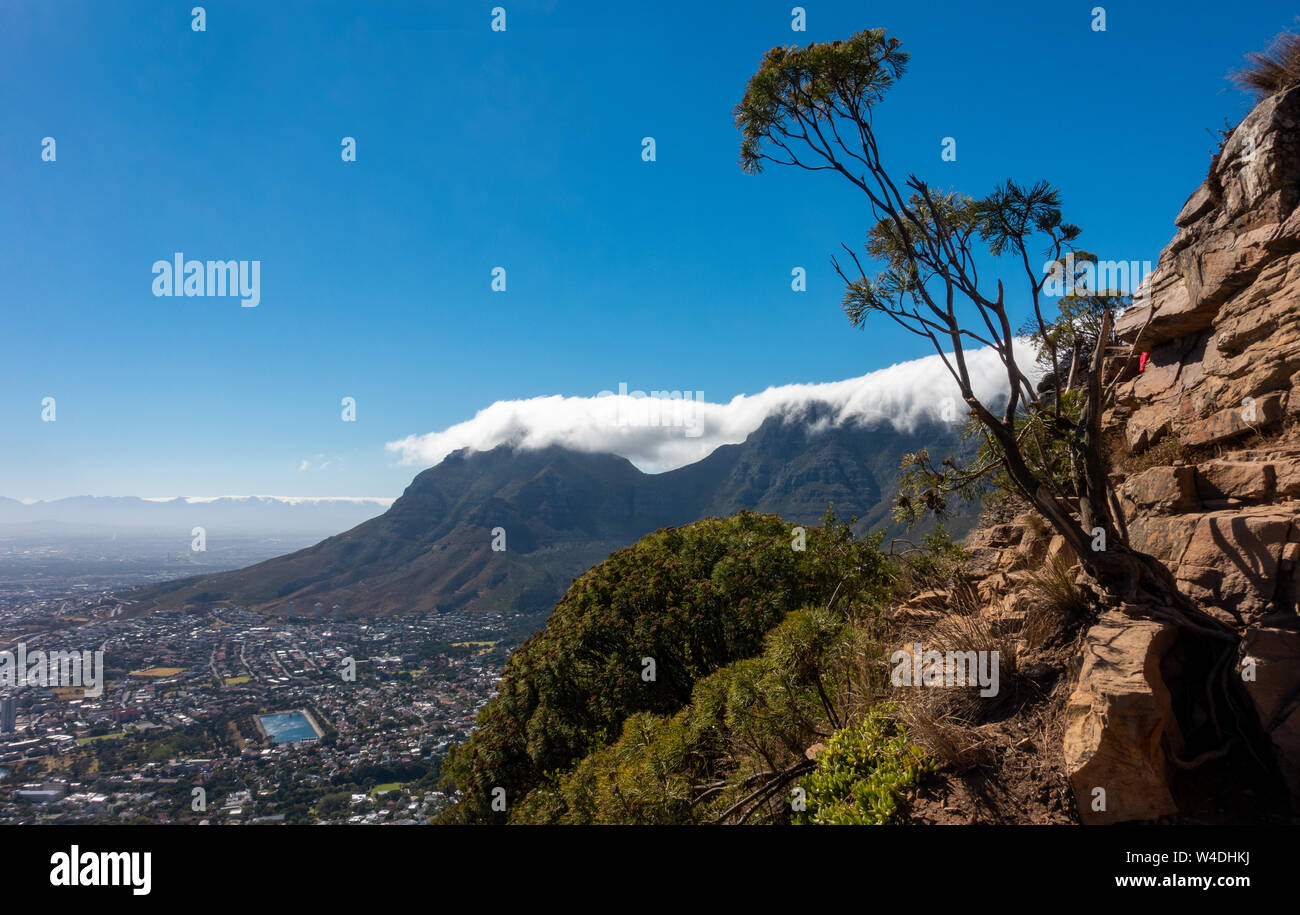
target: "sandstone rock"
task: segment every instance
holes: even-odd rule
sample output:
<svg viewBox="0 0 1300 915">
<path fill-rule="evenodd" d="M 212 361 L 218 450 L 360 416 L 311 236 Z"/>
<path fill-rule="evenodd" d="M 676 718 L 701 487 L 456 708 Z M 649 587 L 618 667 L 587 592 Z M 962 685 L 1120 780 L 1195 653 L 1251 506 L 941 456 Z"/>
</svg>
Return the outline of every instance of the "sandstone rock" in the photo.
<svg viewBox="0 0 1300 915">
<path fill-rule="evenodd" d="M 1165 441 L 1201 463 L 1193 470 L 1178 466 L 1154 467 L 1130 475 L 1119 492 L 1131 544 L 1167 564 L 1182 590 L 1206 612 L 1248 635 L 1249 649 L 1262 673 L 1251 697 L 1269 726 L 1278 760 L 1300 809 L 1300 699 L 1288 706 L 1300 686 L 1300 500 L 1300 434 L 1282 420 L 1300 413 L 1300 90 L 1298 86 L 1263 101 L 1230 133 L 1205 182 L 1188 198 L 1176 220 L 1177 230 L 1130 309 L 1117 320 L 1116 332 L 1132 349 L 1109 354 L 1116 386 L 1113 406 L 1101 417 L 1105 434 L 1124 441 L 1135 454 Z M 1156 665 L 1170 637 L 1157 623 L 1133 621 L 1108 612 L 1086 636 L 1079 684 L 1067 707 L 1066 765 L 1084 822 L 1149 819 L 1173 812 L 1159 743 L 1180 744 Z M 1136 353 L 1148 353 L 1144 372 L 1120 378 L 1118 369 Z M 1091 811 L 1092 787 L 1106 788 L 1109 811 Z M 1259 435 L 1262 445 L 1233 450 L 1234 440 Z M 1212 446 L 1218 453 L 1212 461 L 1200 455 Z"/>
<path fill-rule="evenodd" d="M 1275 485 L 1278 495 L 1293 495 L 1300 494 L 1300 462 L 1287 461 L 1275 463 Z"/>
<path fill-rule="evenodd" d="M 1123 487 L 1123 494 L 1140 508 L 1160 513 L 1169 513 L 1190 511 L 1198 507 L 1195 470 L 1187 466 L 1162 466 L 1151 468 L 1133 475 L 1126 480 Z"/>
<path fill-rule="evenodd" d="M 1279 769 L 1294 795 L 1300 796 L 1300 631 L 1274 628 L 1252 628 L 1247 631 L 1243 639 L 1240 671 L 1247 666 L 1248 674 L 1243 676 L 1244 687 L 1253 703 L 1261 725 L 1269 736 L 1274 748 Z"/>
<path fill-rule="evenodd" d="M 1187 595 L 1198 602 L 1224 611 L 1241 620 L 1248 621 L 1267 612 L 1277 590 L 1279 566 L 1283 544 L 1287 542 L 1292 523 L 1291 517 L 1269 509 L 1266 513 L 1216 512 L 1201 516 L 1189 542 L 1174 568 L 1176 578 Z"/>
<path fill-rule="evenodd" d="M 977 586 L 977 598 L 986 605 L 994 602 L 1000 594 L 1005 592 L 1007 585 L 1006 573 L 998 572 L 981 580 Z"/>
<path fill-rule="evenodd" d="M 1134 548 L 1152 555 L 1172 568 L 1179 562 L 1199 521 L 1199 516 L 1185 516 L 1163 517 L 1140 515 L 1128 521 L 1129 541 Z"/>
<path fill-rule="evenodd" d="M 1249 501 L 1260 501 L 1272 495 L 1275 481 L 1275 472 L 1272 464 L 1230 461 L 1216 461 L 1196 466 L 1195 479 L 1197 495 L 1204 500 L 1233 498 Z"/>
<path fill-rule="evenodd" d="M 1201 446 L 1228 440 L 1280 420 L 1284 414 L 1286 392 L 1272 392 L 1237 406 L 1224 409 L 1204 419 L 1190 424 L 1180 437 L 1183 444 L 1192 447 Z"/>
<path fill-rule="evenodd" d="M 1021 561 L 1024 566 L 1036 566 L 1040 564 L 1046 553 L 1050 536 L 1043 521 L 1035 514 L 1031 515 L 1027 514 L 1019 516 L 1016 520 L 1023 532 L 1016 549 L 1016 555 Z"/>
<path fill-rule="evenodd" d="M 1300 157 L 1295 156 L 1300 140 L 1300 90 L 1292 89 L 1261 102 L 1231 133 L 1213 167 L 1209 180 L 1188 199 L 1177 219 L 1178 233 L 1163 253 L 1149 284 L 1150 304 L 1128 310 L 1115 325 L 1118 335 L 1146 351 L 1164 342 L 1206 330 L 1213 321 L 1220 305 L 1251 284 L 1271 258 L 1296 250 L 1288 245 L 1296 233 L 1290 219 L 1300 197 Z"/>
<path fill-rule="evenodd" d="M 1079 558 L 1074 550 L 1062 535 L 1056 534 L 1050 540 L 1044 561 L 1046 563 L 1058 563 L 1068 568 L 1078 564 Z"/>
<path fill-rule="evenodd" d="M 1169 787 L 1166 742 L 1175 747 L 1181 742 L 1168 691 L 1160 677 L 1159 664 L 1175 639 L 1174 629 L 1152 621 L 1133 619 L 1116 610 L 1103 614 L 1085 637 L 1078 683 L 1065 708 L 1064 761 L 1083 823 L 1098 824 L 1155 819 L 1177 812 Z M 1095 788 L 1104 791 L 1105 810 L 1094 810 Z"/>
<path fill-rule="evenodd" d="M 1129 451 L 1140 452 L 1154 444 L 1170 430 L 1171 422 L 1167 409 L 1152 407 L 1143 407 L 1132 414 L 1126 423 L 1126 437 Z"/>
<path fill-rule="evenodd" d="M 942 590 L 927 590 L 910 598 L 905 605 L 906 609 L 939 610 L 945 609 L 948 605 L 950 600 L 949 592 Z"/>
<path fill-rule="evenodd" d="M 1204 214 L 1215 202 L 1213 196 L 1205 185 L 1201 185 L 1187 200 L 1175 220 L 1175 224 L 1180 227 L 1185 227 Z"/>
</svg>

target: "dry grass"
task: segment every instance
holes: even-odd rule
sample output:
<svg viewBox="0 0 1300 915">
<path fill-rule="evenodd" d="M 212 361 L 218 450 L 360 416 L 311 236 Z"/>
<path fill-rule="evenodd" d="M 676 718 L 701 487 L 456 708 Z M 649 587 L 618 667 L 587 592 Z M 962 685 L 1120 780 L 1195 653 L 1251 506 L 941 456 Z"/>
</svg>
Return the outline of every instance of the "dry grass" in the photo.
<svg viewBox="0 0 1300 915">
<path fill-rule="evenodd" d="M 948 698 L 940 690 L 917 690 L 901 708 L 901 715 L 910 740 L 922 748 L 940 764 L 960 773 L 992 764 L 991 740 L 980 731 L 948 709 Z"/>
<path fill-rule="evenodd" d="M 901 713 L 910 739 L 927 751 L 935 760 L 959 773 L 992 764 L 992 744 L 980 725 L 1011 691 L 1016 664 L 1015 643 L 999 633 L 993 620 L 978 613 L 963 614 L 955 613 L 936 622 L 922 643 L 926 650 L 967 652 L 977 651 L 997 652 L 999 695 L 988 698 L 981 697 L 977 686 L 912 687 L 897 691 Z"/>
<path fill-rule="evenodd" d="M 1180 460 L 1191 461 L 1192 455 L 1175 434 L 1170 433 L 1164 436 L 1154 445 L 1139 453 L 1131 453 L 1120 435 L 1112 437 L 1109 443 L 1110 451 L 1109 467 L 1128 476 L 1156 466 L 1171 465 Z"/>
<path fill-rule="evenodd" d="M 1088 600 L 1075 580 L 1075 567 L 1058 556 L 1046 562 L 1031 574 L 1026 586 L 1036 599 L 1026 618 L 1023 632 L 1027 645 L 1032 648 L 1040 647 L 1069 623 L 1087 613 L 1089 609 Z"/>
<path fill-rule="evenodd" d="M 1300 33 L 1282 33 L 1276 37 L 1268 49 L 1262 52 L 1246 54 L 1248 65 L 1233 75 L 1233 79 L 1241 88 L 1255 92 L 1260 99 L 1269 97 L 1300 84 Z"/>
</svg>

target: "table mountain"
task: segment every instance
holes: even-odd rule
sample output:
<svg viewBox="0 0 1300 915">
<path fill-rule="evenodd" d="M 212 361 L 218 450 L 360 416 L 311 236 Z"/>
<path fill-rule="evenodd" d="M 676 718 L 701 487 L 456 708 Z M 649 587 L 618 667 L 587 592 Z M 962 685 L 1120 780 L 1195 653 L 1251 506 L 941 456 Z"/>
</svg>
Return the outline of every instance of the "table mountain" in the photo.
<svg viewBox="0 0 1300 915">
<path fill-rule="evenodd" d="M 925 447 L 945 455 L 960 445 L 955 431 L 936 424 L 902 432 L 888 422 L 830 425 L 814 410 L 796 419 L 771 417 L 742 444 L 722 446 L 699 462 L 659 474 L 645 474 L 621 456 L 578 452 L 558 447 L 520 451 L 504 445 L 485 452 L 459 451 L 419 474 L 386 513 L 311 547 L 243 569 L 173 582 L 132 593 L 145 609 L 217 602 L 235 603 L 275 613 L 306 615 L 339 606 L 344 615 L 380 615 L 436 609 L 548 611 L 577 574 L 656 529 L 747 509 L 776 514 L 794 524 L 816 523 L 832 502 L 839 517 L 857 516 L 859 529 L 888 526 L 899 462 L 904 453 Z M 504 531 L 505 551 L 492 550 L 494 528 Z M 961 514 L 953 522 L 958 534 L 970 524 Z"/>
</svg>

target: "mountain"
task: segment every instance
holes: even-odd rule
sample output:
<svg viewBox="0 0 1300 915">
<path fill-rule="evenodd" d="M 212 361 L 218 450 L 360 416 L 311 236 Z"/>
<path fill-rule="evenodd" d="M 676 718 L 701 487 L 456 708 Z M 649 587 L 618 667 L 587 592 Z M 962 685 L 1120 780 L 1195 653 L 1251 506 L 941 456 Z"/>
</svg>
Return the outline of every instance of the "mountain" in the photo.
<svg viewBox="0 0 1300 915">
<path fill-rule="evenodd" d="M 25 503 L 0 496 L 0 533 L 20 535 L 26 530 L 58 531 L 79 534 L 115 533 L 156 536 L 173 536 L 188 540 L 193 526 L 203 526 L 210 536 L 273 536 L 282 537 L 323 536 L 373 517 L 388 507 L 388 500 L 339 498 L 296 499 L 261 496 L 246 497 L 147 499 L 136 497 L 77 496 L 63 499 Z"/>
<path fill-rule="evenodd" d="M 965 550 L 886 557 L 833 528 L 813 532 L 803 556 L 785 549 L 786 521 L 747 513 L 655 533 L 586 572 L 557 605 L 542 631 L 514 651 L 472 737 L 452 749 L 442 767 L 443 786 L 462 792 L 440 823 L 1056 823 L 1293 824 L 1300 821 L 1300 115 L 1300 84 L 1263 99 L 1225 138 L 1205 181 L 1185 203 L 1150 281 L 1150 297 L 1122 314 L 1096 365 L 1115 398 L 1102 406 L 1102 443 L 1121 543 L 1162 564 L 1168 589 L 1096 574 L 1104 566 L 1069 544 L 1067 529 L 1011 490 L 990 501 Z M 765 500 L 764 460 L 788 481 L 822 469 L 783 449 L 785 429 L 764 427 L 774 442 L 720 461 L 737 470 L 730 493 Z M 953 667 L 962 655 L 982 665 L 977 684 Z"/>
<path fill-rule="evenodd" d="M 154 586 L 128 595 L 150 608 L 227 601 L 275 613 L 309 613 L 317 602 L 330 609 L 337 604 L 345 615 L 380 615 L 436 609 L 548 611 L 577 575 L 605 557 L 657 529 L 747 509 L 778 515 L 793 524 L 818 523 L 832 502 L 839 517 L 857 516 L 859 530 L 887 526 L 901 456 L 925 446 L 945 455 L 961 445 L 953 429 L 933 424 L 906 433 L 885 421 L 833 426 L 814 409 L 795 419 L 771 417 L 742 444 L 723 446 L 694 464 L 659 474 L 644 474 L 623 457 L 562 449 L 515 450 L 505 445 L 485 452 L 459 451 L 419 474 L 387 512 L 314 546 L 243 569 Z M 505 551 L 492 550 L 493 530 L 504 530 Z M 952 525 L 962 533 L 972 520 L 959 514 Z"/>
</svg>

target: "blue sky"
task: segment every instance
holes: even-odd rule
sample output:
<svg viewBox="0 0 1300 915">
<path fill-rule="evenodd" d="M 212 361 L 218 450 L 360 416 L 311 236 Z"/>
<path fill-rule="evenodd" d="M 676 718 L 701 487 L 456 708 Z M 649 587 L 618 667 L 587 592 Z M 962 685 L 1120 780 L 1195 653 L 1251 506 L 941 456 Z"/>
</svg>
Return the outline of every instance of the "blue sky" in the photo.
<svg viewBox="0 0 1300 915">
<path fill-rule="evenodd" d="M 885 159 L 895 170 L 978 195 L 1007 177 L 1056 182 L 1084 247 L 1116 260 L 1156 260 L 1178 208 L 1205 175 L 1217 128 L 1242 118 L 1252 102 L 1225 77 L 1296 18 L 1290 4 L 1107 3 L 1107 31 L 1091 30 L 1091 3 L 807 2 L 807 32 L 791 32 L 790 2 L 705 4 L 524 3 L 505 0 L 507 31 L 492 32 L 488 4 L 206 2 L 207 31 L 191 31 L 190 2 L 7 2 L 0 9 L 0 211 L 3 335 L 0 350 L 0 495 L 29 499 L 75 495 L 198 495 L 397 496 L 418 468 L 400 465 L 383 443 L 459 423 L 495 401 L 551 394 L 587 396 L 618 387 L 702 390 L 711 402 L 781 384 L 840 380 L 926 353 L 920 342 L 878 322 L 865 334 L 847 326 L 828 259 L 842 241 L 860 241 L 869 216 L 850 186 L 828 174 L 773 168 L 757 178 L 740 173 L 732 109 L 769 46 L 842 38 L 863 27 L 885 26 L 912 54 L 910 69 L 878 114 Z M 261 260 L 261 305 L 242 309 L 236 299 L 154 297 L 151 264 L 180 250 L 189 258 Z M 790 291 L 790 267 L 808 268 L 808 292 Z M 357 138 L 357 163 L 340 161 L 342 137 Z M 342 397 L 357 398 L 357 423 L 340 421 Z M 507 267 L 507 292 L 490 291 L 492 267 Z M 942 137 L 957 139 L 957 162 L 940 161 Z M 656 138 L 657 162 L 641 161 L 641 137 Z M 57 398 L 57 422 L 40 421 L 44 396 Z M 57 162 L 41 161 L 43 137 L 56 138 Z"/>
</svg>

